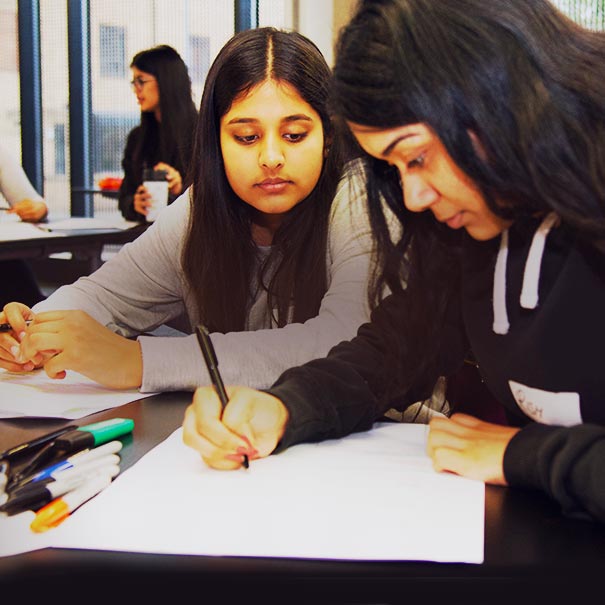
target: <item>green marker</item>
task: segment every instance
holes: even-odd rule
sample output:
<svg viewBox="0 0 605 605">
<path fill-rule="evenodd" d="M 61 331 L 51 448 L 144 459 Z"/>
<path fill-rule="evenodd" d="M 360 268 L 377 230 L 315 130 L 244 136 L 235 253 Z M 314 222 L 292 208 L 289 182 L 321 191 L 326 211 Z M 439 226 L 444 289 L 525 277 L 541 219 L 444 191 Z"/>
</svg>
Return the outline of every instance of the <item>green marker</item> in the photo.
<svg viewBox="0 0 605 605">
<path fill-rule="evenodd" d="M 92 448 L 113 440 L 132 432 L 134 427 L 134 422 L 132 419 L 114 418 L 83 426 L 61 435 L 55 439 L 54 446 L 56 449 L 66 452 L 71 452 L 87 448 Z"/>
<path fill-rule="evenodd" d="M 132 432 L 135 425 L 133 419 L 114 418 L 79 427 L 60 434 L 51 441 L 30 461 L 28 465 L 13 476 L 6 488 L 9 492 L 27 480 L 31 475 L 51 458 L 57 459 L 59 457 L 78 452 L 85 449 L 91 449 Z"/>
</svg>

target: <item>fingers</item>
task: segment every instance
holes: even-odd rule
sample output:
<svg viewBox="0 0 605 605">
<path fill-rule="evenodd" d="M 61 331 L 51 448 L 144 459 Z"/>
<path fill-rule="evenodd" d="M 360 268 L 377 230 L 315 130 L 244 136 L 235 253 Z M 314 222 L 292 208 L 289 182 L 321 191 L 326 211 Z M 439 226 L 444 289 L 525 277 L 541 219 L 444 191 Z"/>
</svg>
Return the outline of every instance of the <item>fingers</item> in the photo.
<svg viewBox="0 0 605 605">
<path fill-rule="evenodd" d="M 432 457 L 433 467 L 437 472 L 450 472 L 464 476 L 470 476 L 472 473 L 472 462 L 461 452 L 459 450 L 443 447 L 436 449 Z"/>
<path fill-rule="evenodd" d="M 164 170 L 166 173 L 166 179 L 168 182 L 169 190 L 173 195 L 177 195 L 181 193 L 182 189 L 182 177 L 179 171 L 175 168 L 163 162 L 160 162 L 154 166 L 154 170 Z"/>
<path fill-rule="evenodd" d="M 42 334 L 28 335 L 19 346 L 18 355 L 16 350 L 12 351 L 15 356 L 15 360 L 20 363 L 25 363 L 30 362 L 37 366 L 43 365 L 46 367 L 56 354 L 63 351 L 64 347 L 63 339 L 61 335 L 56 333 L 44 333 Z"/>
<path fill-rule="evenodd" d="M 13 361 L 7 360 L 2 357 L 0 360 L 0 367 L 12 373 L 23 373 L 31 371 L 35 369 L 35 363 L 29 362 L 22 364 Z"/>
<path fill-rule="evenodd" d="M 229 404 L 223 412 L 223 422 L 231 429 L 247 439 L 252 449 L 249 455 L 251 459 L 265 457 L 271 454 L 276 447 L 284 432 L 288 416 L 286 408 L 278 398 L 263 392 L 243 387 L 239 387 L 230 392 Z"/>
<path fill-rule="evenodd" d="M 8 323 L 12 326 L 14 334 L 17 335 L 18 340 L 21 340 L 22 334 L 26 332 L 27 327 L 26 320 L 33 320 L 35 316 L 32 310 L 24 304 L 17 302 L 11 302 L 4 306 L 2 315 L 0 314 L 1 321 Z"/>
<path fill-rule="evenodd" d="M 20 220 L 33 222 L 41 219 L 47 214 L 47 208 L 45 203 L 26 199 L 19 202 L 12 207 L 11 212 L 17 214 L 22 219 Z"/>
<path fill-rule="evenodd" d="M 183 426 L 183 440 L 185 444 L 198 451 L 206 464 L 216 469 L 227 470 L 239 468 L 243 462 L 243 453 L 248 450 L 248 443 L 222 423 L 221 418 L 223 412 L 221 403 L 213 388 L 203 387 L 196 390 L 192 403 L 187 409 Z"/>
<path fill-rule="evenodd" d="M 1 323 L 8 323 L 12 327 L 12 331 L 0 333 L 0 367 L 12 372 L 25 372 L 33 370 L 36 365 L 35 360 L 28 359 L 23 356 L 21 350 L 21 343 L 25 337 L 29 329 L 26 323 L 26 319 L 31 320 L 35 317 L 30 308 L 21 303 L 15 302 L 6 304 L 0 316 Z"/>
<path fill-rule="evenodd" d="M 196 450 L 208 466 L 220 470 L 235 470 L 241 467 L 241 461 L 233 460 L 230 455 L 223 452 L 214 444 L 197 431 L 197 421 L 192 405 L 186 409 L 183 425 L 183 442 L 188 446 Z"/>
<path fill-rule="evenodd" d="M 490 483 L 501 485 L 506 485 L 503 469 L 504 453 L 511 439 L 519 429 L 512 427 L 490 423 L 462 414 L 455 414 L 451 419 L 435 418 L 429 424 L 429 432 L 427 440 L 427 453 L 431 457 L 435 470 L 452 472 L 460 475 Z"/>
<path fill-rule="evenodd" d="M 64 362 L 64 355 L 59 353 L 51 356 L 46 362 L 43 367 L 46 373 L 50 378 L 55 379 L 64 379 L 67 373 L 66 370 L 66 365 Z"/>
<path fill-rule="evenodd" d="M 50 311 L 38 314 L 24 333 L 18 346 L 11 347 L 11 352 L 16 362 L 24 364 L 31 361 L 36 367 L 46 365 L 58 353 L 64 350 L 69 339 L 67 328 L 69 320 L 76 322 L 80 321 L 81 312 L 75 311 Z M 54 376 L 60 371 L 52 368 L 51 372 Z"/>
<path fill-rule="evenodd" d="M 183 425 L 183 439 L 186 444 L 198 451 L 209 466 L 220 469 L 230 469 L 242 467 L 245 455 L 251 460 L 269 455 L 275 448 L 284 431 L 288 415 L 285 407 L 280 400 L 271 395 L 245 387 L 227 387 L 229 402 L 223 411 L 217 395 L 211 387 L 203 387 L 196 390 L 193 401 L 186 413 Z"/>
<path fill-rule="evenodd" d="M 466 436 L 464 432 L 464 428 L 458 426 L 450 420 L 441 418 L 437 420 L 445 421 L 439 423 L 432 420 L 429 424 L 429 431 L 427 439 L 427 452 L 429 456 L 434 457 L 436 451 L 442 448 L 446 448 L 454 450 L 461 450 L 465 447 L 466 441 Z"/>
<path fill-rule="evenodd" d="M 143 215 L 147 215 L 151 204 L 151 196 L 144 185 L 140 185 L 137 190 L 134 196 L 133 200 L 133 204 L 135 211 Z"/>
</svg>

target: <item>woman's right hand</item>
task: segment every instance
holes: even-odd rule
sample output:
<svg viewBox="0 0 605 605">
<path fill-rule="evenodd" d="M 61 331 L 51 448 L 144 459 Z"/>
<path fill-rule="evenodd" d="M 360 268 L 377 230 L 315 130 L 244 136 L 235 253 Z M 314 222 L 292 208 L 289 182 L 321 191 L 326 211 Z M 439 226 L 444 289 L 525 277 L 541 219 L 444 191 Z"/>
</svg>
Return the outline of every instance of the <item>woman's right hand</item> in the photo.
<svg viewBox="0 0 605 605">
<path fill-rule="evenodd" d="M 192 404 L 186 409 L 183 427 L 183 440 L 186 445 L 198 451 L 206 464 L 214 469 L 229 470 L 241 468 L 245 455 L 250 460 L 268 456 L 273 452 L 284 432 L 288 418 L 288 412 L 281 400 L 269 394 L 246 387 L 226 387 L 229 401 L 223 410 L 219 399 L 213 387 L 200 387 L 195 391 Z"/>
<path fill-rule="evenodd" d="M 21 360 L 20 349 L 20 344 L 26 333 L 27 327 L 26 320 L 33 320 L 35 316 L 33 312 L 27 305 L 17 302 L 11 302 L 6 305 L 0 315 L 0 323 L 7 323 L 11 325 L 12 330 L 5 332 L 0 332 L 0 367 L 12 372 L 19 373 L 31 371 L 36 367 L 36 364 L 29 360 Z"/>
<path fill-rule="evenodd" d="M 133 205 L 136 212 L 145 216 L 148 214 L 151 203 L 151 196 L 146 187 L 141 184 L 137 189 L 134 195 Z"/>
</svg>

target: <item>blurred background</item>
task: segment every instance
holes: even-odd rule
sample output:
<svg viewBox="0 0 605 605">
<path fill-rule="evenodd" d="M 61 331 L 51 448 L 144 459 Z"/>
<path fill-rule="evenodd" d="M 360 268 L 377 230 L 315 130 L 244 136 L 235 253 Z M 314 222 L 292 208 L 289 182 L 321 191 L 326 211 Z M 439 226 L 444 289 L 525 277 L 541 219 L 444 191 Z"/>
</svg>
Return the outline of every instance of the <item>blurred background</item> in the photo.
<svg viewBox="0 0 605 605">
<path fill-rule="evenodd" d="M 127 134 L 140 121 L 140 112 L 130 85 L 130 61 L 138 51 L 160 44 L 169 44 L 177 50 L 188 66 L 197 106 L 200 100 L 207 71 L 217 52 L 235 31 L 252 27 L 270 25 L 300 31 L 317 43 L 331 65 L 333 39 L 338 29 L 350 16 L 355 0 L 0 0 L 0 140 L 20 159 L 31 182 L 47 201 L 51 216 L 100 216 L 117 213 L 117 200 L 100 193 L 83 193 L 72 189 L 97 189 L 99 180 L 108 176 L 121 176 L 121 158 Z"/>
<path fill-rule="evenodd" d="M 329 65 L 333 65 L 333 45 L 339 30 L 351 17 L 357 0 L 0 0 L 0 140 L 21 162 L 30 180 L 49 206 L 49 217 L 54 220 L 71 216 L 120 217 L 115 196 L 99 190 L 99 181 L 107 177 L 121 177 L 121 160 L 127 134 L 140 120 L 139 108 L 130 87 L 130 61 L 138 51 L 160 44 L 169 44 L 177 50 L 187 64 L 192 81 L 196 105 L 200 100 L 207 71 L 217 52 L 235 31 L 268 25 L 299 31 L 313 40 L 323 52 Z M 577 22 L 594 29 L 605 30 L 605 0 L 554 0 L 555 4 Z M 42 261 L 34 264 L 38 278 L 49 283 L 49 289 L 77 277 L 79 269 L 57 277 L 57 269 Z M 104 249 L 104 258 L 117 252 L 116 246 Z"/>
</svg>

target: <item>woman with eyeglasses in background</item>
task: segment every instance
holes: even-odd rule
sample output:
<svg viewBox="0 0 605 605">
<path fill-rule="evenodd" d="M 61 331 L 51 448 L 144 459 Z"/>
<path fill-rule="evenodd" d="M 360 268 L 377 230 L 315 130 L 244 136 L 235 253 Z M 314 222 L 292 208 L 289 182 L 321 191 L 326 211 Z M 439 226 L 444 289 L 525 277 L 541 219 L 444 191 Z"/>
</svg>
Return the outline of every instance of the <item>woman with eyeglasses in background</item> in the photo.
<svg viewBox="0 0 605 605">
<path fill-rule="evenodd" d="M 130 66 L 133 78 L 131 84 L 141 110 L 141 123 L 129 133 L 122 162 L 124 176 L 119 192 L 119 209 L 126 220 L 144 220 L 150 205 L 150 195 L 143 184 L 144 169 L 165 170 L 168 183 L 169 195 L 168 204 L 175 200 L 186 188 L 186 176 L 188 160 L 191 156 L 192 142 L 197 113 L 192 97 L 191 82 L 186 65 L 176 50 L 166 45 L 160 45 L 135 54 Z"/>
</svg>

